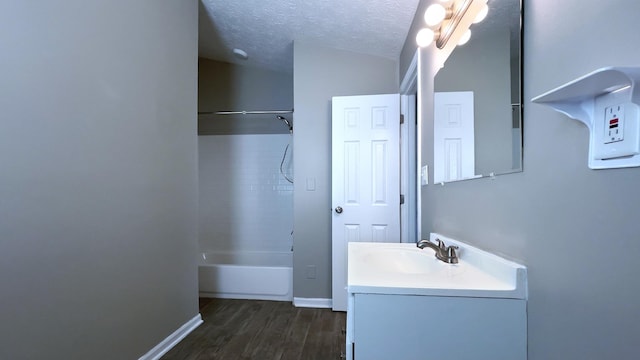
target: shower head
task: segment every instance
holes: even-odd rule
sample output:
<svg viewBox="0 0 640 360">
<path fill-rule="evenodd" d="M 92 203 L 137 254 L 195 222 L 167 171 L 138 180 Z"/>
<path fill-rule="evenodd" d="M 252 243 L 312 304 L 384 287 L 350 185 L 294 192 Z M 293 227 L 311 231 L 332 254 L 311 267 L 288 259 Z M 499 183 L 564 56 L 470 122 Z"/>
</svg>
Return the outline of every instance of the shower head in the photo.
<svg viewBox="0 0 640 360">
<path fill-rule="evenodd" d="M 293 127 L 290 121 L 284 117 L 279 115 L 276 115 L 277 119 L 284 122 L 289 128 L 290 134 L 292 134 L 293 128 Z"/>
</svg>

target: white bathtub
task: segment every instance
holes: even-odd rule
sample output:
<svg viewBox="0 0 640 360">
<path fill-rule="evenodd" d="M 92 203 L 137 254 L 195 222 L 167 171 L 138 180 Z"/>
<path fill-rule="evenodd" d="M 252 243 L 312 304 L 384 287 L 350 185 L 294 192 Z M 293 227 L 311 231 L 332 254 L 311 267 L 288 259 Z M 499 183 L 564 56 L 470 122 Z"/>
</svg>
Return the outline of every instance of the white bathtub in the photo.
<svg viewBox="0 0 640 360">
<path fill-rule="evenodd" d="M 202 253 L 199 266 L 199 296 L 204 297 L 210 297 L 240 299 L 251 299 L 289 301 L 293 300 L 292 285 L 292 252 L 216 252 L 214 253 Z"/>
</svg>

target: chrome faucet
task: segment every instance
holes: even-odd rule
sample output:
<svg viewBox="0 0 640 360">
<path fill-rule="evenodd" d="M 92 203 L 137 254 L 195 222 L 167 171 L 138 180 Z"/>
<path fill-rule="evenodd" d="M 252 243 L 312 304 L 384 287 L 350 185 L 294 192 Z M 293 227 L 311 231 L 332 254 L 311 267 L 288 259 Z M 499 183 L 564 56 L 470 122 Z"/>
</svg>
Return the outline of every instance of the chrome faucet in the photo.
<svg viewBox="0 0 640 360">
<path fill-rule="evenodd" d="M 426 239 L 424 239 L 417 242 L 416 246 L 421 249 L 428 247 L 434 250 L 436 258 L 446 263 L 450 264 L 454 264 L 458 263 L 458 258 L 455 250 L 458 249 L 458 246 L 446 246 L 442 240 L 436 238 L 437 245 Z"/>
</svg>

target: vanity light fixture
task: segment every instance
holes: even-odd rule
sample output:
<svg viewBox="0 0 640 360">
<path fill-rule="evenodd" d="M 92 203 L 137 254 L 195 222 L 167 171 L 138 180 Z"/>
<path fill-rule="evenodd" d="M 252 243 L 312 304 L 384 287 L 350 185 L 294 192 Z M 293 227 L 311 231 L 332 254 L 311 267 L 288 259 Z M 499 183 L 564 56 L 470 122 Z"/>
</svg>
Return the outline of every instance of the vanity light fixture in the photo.
<svg viewBox="0 0 640 360">
<path fill-rule="evenodd" d="M 450 8 L 446 8 L 442 5 L 438 3 L 434 3 L 427 8 L 425 12 L 424 17 L 425 23 L 429 26 L 435 26 L 441 23 L 442 21 L 451 17 L 452 13 Z"/>
<path fill-rule="evenodd" d="M 488 12 L 487 0 L 441 0 L 442 3 L 450 3 L 447 6 L 437 3 L 432 4 L 426 9 L 424 17 L 426 23 L 428 27 L 422 29 L 417 33 L 416 40 L 418 46 L 423 47 L 429 46 L 434 40 L 438 49 L 443 49 L 454 34 L 459 31 L 463 35 L 459 36 L 458 45 L 462 45 L 468 41 L 471 34 L 467 27 L 473 23 L 477 23 L 483 20 L 486 16 Z M 465 20 L 462 26 L 468 29 L 457 28 Z"/>
<path fill-rule="evenodd" d="M 470 40 L 471 34 L 471 30 L 469 29 L 467 29 L 462 35 L 458 41 L 458 46 L 461 46 L 465 44 Z"/>
<path fill-rule="evenodd" d="M 488 5 L 485 4 L 480 10 L 477 14 L 474 20 L 473 19 L 473 24 L 476 24 L 484 20 L 488 14 L 488 9 L 489 11 Z"/>
<path fill-rule="evenodd" d="M 419 30 L 416 36 L 416 41 L 418 46 L 421 47 L 425 47 L 431 44 L 433 41 L 437 36 L 435 32 L 432 29 L 428 28 L 424 28 L 420 30 Z"/>
</svg>

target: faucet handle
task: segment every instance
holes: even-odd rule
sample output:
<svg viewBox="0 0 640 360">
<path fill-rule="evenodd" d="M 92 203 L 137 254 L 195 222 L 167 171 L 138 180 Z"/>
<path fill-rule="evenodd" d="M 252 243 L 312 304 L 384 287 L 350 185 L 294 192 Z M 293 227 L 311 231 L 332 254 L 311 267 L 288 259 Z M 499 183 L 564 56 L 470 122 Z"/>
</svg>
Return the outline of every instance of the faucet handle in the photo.
<svg viewBox="0 0 640 360">
<path fill-rule="evenodd" d="M 447 255 L 449 259 L 457 258 L 456 250 L 460 247 L 457 246 L 449 246 L 445 249 L 447 249 Z"/>
<path fill-rule="evenodd" d="M 447 249 L 446 248 L 446 247 L 445 243 L 441 240 L 437 238 L 436 240 L 438 247 L 439 248 L 443 250 Z"/>
</svg>

